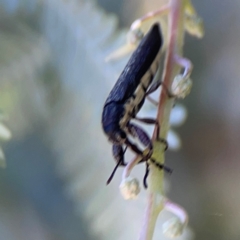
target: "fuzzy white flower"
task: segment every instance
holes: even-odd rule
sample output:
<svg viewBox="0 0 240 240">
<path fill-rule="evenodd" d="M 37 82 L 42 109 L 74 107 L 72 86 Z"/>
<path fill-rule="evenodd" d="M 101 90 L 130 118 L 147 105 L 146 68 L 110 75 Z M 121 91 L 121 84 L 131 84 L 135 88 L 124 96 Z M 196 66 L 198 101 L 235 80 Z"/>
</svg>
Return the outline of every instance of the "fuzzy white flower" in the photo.
<svg viewBox="0 0 240 240">
<path fill-rule="evenodd" d="M 182 234 L 184 230 L 187 225 L 188 221 L 188 216 L 186 212 L 182 207 L 177 204 L 174 203 L 169 200 L 166 199 L 166 201 L 164 205 L 164 209 L 173 214 L 174 214 L 174 217 L 165 222 L 162 227 L 164 235 L 170 238 L 174 238 L 179 236 L 182 235 Z"/>
<path fill-rule="evenodd" d="M 172 218 L 163 224 L 162 228 L 163 230 L 163 234 L 169 238 L 174 238 L 180 236 L 182 234 L 184 227 L 184 226 L 180 220 L 176 217 L 174 217 Z"/>
<path fill-rule="evenodd" d="M 192 80 L 190 78 L 186 78 L 179 74 L 174 78 L 171 89 L 173 95 L 177 96 L 179 98 L 184 98 L 190 93 L 192 86 Z"/>
<path fill-rule="evenodd" d="M 2 123 L 0 121 L 0 138 L 1 140 L 5 140 L 6 141 L 11 139 L 11 133 L 9 129 Z"/>
<path fill-rule="evenodd" d="M 123 179 L 119 187 L 120 189 L 120 191 L 124 199 L 128 200 L 131 199 L 135 199 L 139 193 L 140 191 L 139 181 L 135 178 L 130 177 L 126 177 L 128 178 Z"/>
</svg>

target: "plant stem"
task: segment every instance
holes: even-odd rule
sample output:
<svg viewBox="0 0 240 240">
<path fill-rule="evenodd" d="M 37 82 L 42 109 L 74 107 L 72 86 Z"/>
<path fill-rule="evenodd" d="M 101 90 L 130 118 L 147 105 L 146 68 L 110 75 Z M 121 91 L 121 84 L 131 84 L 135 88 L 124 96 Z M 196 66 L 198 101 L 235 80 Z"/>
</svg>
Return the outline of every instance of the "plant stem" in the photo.
<svg viewBox="0 0 240 240">
<path fill-rule="evenodd" d="M 164 88 L 170 89 L 171 89 L 172 82 L 174 78 L 180 71 L 180 66 L 177 65 L 175 60 L 176 56 L 181 56 L 182 52 L 184 32 L 184 25 L 183 21 L 184 7 L 184 0 L 170 0 L 170 8 L 168 18 L 168 30 L 167 43 L 168 41 L 165 63 L 163 77 L 163 81 Z M 160 133 L 160 137 L 165 138 L 167 137 L 167 133 L 169 128 L 169 118 L 173 103 L 173 99 L 170 99 L 164 89 L 162 90 L 160 95 L 158 109 L 157 118 L 161 127 Z M 153 137 L 153 141 L 157 139 L 157 130 L 155 126 Z"/>
<path fill-rule="evenodd" d="M 167 48 L 164 70 L 163 77 L 163 85 L 164 87 L 161 92 L 159 99 L 159 102 L 157 116 L 160 128 L 160 136 L 157 136 L 157 128 L 155 127 L 152 139 L 156 146 L 160 147 L 155 141 L 160 137 L 166 139 L 169 127 L 169 122 L 170 114 L 173 104 L 174 100 L 173 98 L 169 98 L 167 93 L 164 88 L 171 89 L 171 86 L 174 78 L 180 71 L 180 66 L 176 64 L 175 58 L 182 55 L 182 51 L 184 34 L 184 12 L 185 0 L 170 0 L 169 6 L 168 25 Z M 153 235 L 156 222 L 158 216 L 164 206 L 164 198 L 162 182 L 163 182 L 163 171 L 159 171 L 153 164 L 150 168 L 149 181 L 148 179 L 149 190 L 148 203 L 145 215 L 144 223 L 140 235 L 139 240 L 152 240 Z M 161 155 L 158 155 L 158 159 L 155 159 L 159 162 L 164 162 L 164 153 L 162 149 Z M 154 147 L 155 152 L 156 147 Z"/>
</svg>

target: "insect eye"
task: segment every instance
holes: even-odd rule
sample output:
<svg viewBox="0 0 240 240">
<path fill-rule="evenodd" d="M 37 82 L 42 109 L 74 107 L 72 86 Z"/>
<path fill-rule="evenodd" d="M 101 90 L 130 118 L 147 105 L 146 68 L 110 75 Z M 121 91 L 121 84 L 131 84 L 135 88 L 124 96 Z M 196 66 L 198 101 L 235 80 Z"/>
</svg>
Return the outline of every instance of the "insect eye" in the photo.
<svg viewBox="0 0 240 240">
<path fill-rule="evenodd" d="M 125 139 L 126 138 L 126 134 L 123 132 L 118 132 L 116 136 L 117 140 L 120 141 Z"/>
</svg>

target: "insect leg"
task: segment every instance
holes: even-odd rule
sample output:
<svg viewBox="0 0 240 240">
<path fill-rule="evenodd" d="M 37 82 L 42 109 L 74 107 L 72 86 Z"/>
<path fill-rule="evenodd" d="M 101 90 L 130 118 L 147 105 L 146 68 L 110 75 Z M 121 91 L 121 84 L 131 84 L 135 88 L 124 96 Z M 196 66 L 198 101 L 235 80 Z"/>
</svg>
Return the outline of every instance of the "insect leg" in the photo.
<svg viewBox="0 0 240 240">
<path fill-rule="evenodd" d="M 159 137 L 160 127 L 158 121 L 156 119 L 144 118 L 139 118 L 135 117 L 134 119 L 135 119 L 141 122 L 148 124 L 155 124 L 157 128 L 157 137 L 158 135 Z M 158 141 L 159 141 L 165 144 L 165 152 L 168 148 L 168 143 L 165 139 L 161 138 L 158 137 L 157 140 Z M 138 127 L 135 124 L 134 126 L 138 128 L 138 131 L 142 130 L 143 132 L 143 130 Z M 139 137 L 137 136 L 138 137 L 140 141 L 141 141 Z M 130 126 L 132 125 L 134 124 L 130 124 Z M 134 135 L 135 136 L 136 138 L 136 135 Z"/>
<path fill-rule="evenodd" d="M 128 126 L 129 133 L 133 136 L 138 138 L 139 141 L 145 146 L 149 148 L 149 152 L 146 157 L 145 157 L 139 162 L 143 162 L 147 160 L 151 154 L 152 152 L 152 142 L 151 140 L 144 130 L 138 126 L 137 126 L 134 124 L 129 123 Z M 168 143 L 165 139 L 161 138 L 158 138 L 157 141 L 159 141 L 165 144 L 165 152 L 168 148 Z M 157 136 L 159 136 L 159 130 L 160 128 L 157 122 Z"/>
<path fill-rule="evenodd" d="M 158 122 L 156 125 L 157 131 L 157 135 L 156 133 L 157 139 L 156 140 L 164 144 L 165 144 L 165 152 L 168 148 L 168 143 L 166 139 L 159 137 L 160 133 L 160 127 Z"/>
<path fill-rule="evenodd" d="M 135 119 L 141 122 L 148 124 L 156 124 L 157 130 L 157 136 L 159 136 L 160 128 L 158 121 L 156 119 L 144 118 L 139 118 L 135 117 L 134 119 Z M 168 146 L 168 144 L 166 140 L 162 138 L 158 138 L 157 140 L 165 144 L 166 145 L 165 150 L 167 150 Z M 133 126 L 136 128 L 137 127 L 139 132 L 140 130 L 144 132 L 141 128 L 137 126 L 132 124 L 130 124 L 130 128 Z M 136 135 L 132 134 L 134 136 L 136 137 Z M 141 141 L 139 137 L 137 136 L 138 137 L 140 141 Z M 131 133 L 131 128 L 130 130 L 131 134 L 132 132 Z"/>
<path fill-rule="evenodd" d="M 143 152 L 134 144 L 127 139 L 126 138 L 125 143 L 126 145 L 137 154 L 142 156 Z"/>
<path fill-rule="evenodd" d="M 149 96 L 146 96 L 146 97 L 150 102 L 156 106 L 158 106 L 159 102 L 155 100 Z"/>
<path fill-rule="evenodd" d="M 156 119 L 148 118 L 144 118 L 134 117 L 134 119 L 136 119 L 138 121 L 148 124 L 158 124 L 157 120 Z"/>
<path fill-rule="evenodd" d="M 162 85 L 162 87 L 165 91 L 167 95 L 169 98 L 173 98 L 175 97 L 168 89 L 162 81 L 159 81 L 155 82 L 151 85 L 149 89 L 146 93 L 145 95 L 147 99 L 155 105 L 158 106 L 159 103 L 155 100 L 150 97 L 149 95 L 158 89 L 159 86 Z"/>
<path fill-rule="evenodd" d="M 156 160 L 155 160 L 152 158 L 150 158 L 151 161 L 154 165 L 160 169 L 164 170 L 165 171 L 170 174 L 174 171 L 172 169 L 168 167 L 163 164 L 157 163 Z"/>
<path fill-rule="evenodd" d="M 126 138 L 125 144 L 130 148 L 131 148 L 132 151 L 141 156 L 142 156 L 142 158 L 139 162 L 139 163 L 146 162 L 147 159 L 149 159 L 150 155 L 151 157 L 152 151 L 151 149 L 148 154 L 145 156 L 143 156 L 143 152 L 134 144 L 132 143 L 127 139 Z"/>
<path fill-rule="evenodd" d="M 154 159 L 150 158 L 151 162 L 158 168 L 161 170 L 163 170 L 170 174 L 174 171 L 171 168 L 167 167 L 164 165 L 156 162 Z M 147 178 L 149 174 L 149 164 L 150 163 L 146 162 L 146 169 L 145 174 L 143 180 L 143 184 L 146 189 L 148 187 L 147 182 Z"/>
<path fill-rule="evenodd" d="M 138 138 L 138 139 L 143 145 L 147 147 L 151 150 L 153 149 L 151 140 L 147 134 L 143 129 L 136 125 L 131 123 L 129 123 L 128 126 L 129 133 L 133 136 Z"/>
<path fill-rule="evenodd" d="M 138 138 L 140 141 L 141 143 L 141 141 L 140 137 L 142 136 L 143 138 L 143 136 L 145 137 L 147 136 L 149 138 L 143 130 L 139 127 L 133 124 L 129 124 L 130 128 L 129 127 L 129 131 L 134 137 L 138 137 Z M 139 118 L 135 117 L 134 119 L 135 119 L 139 121 L 143 122 L 147 124 L 156 124 L 157 130 L 157 137 L 158 135 L 159 136 L 160 128 L 158 121 L 154 119 L 146 118 Z M 165 144 L 165 152 L 168 148 L 168 143 L 164 138 L 160 138 L 158 137 L 157 140 L 158 141 L 159 141 Z M 136 129 L 133 129 L 135 128 L 137 128 L 138 133 L 139 132 L 141 131 L 141 132 L 139 137 L 135 132 L 136 132 Z M 142 143 L 146 146 L 143 142 Z M 151 141 L 150 138 L 149 140 Z M 132 130 L 132 126 L 133 128 Z M 145 133 L 145 136 L 144 135 Z"/>
<path fill-rule="evenodd" d="M 146 189 L 148 187 L 147 183 L 147 179 L 149 172 L 149 165 L 146 161 L 146 169 L 145 174 L 143 180 L 143 184 Z"/>
<path fill-rule="evenodd" d="M 153 83 L 145 94 L 146 96 L 149 95 L 158 89 L 158 87 L 163 83 L 161 81 L 157 81 Z"/>
</svg>

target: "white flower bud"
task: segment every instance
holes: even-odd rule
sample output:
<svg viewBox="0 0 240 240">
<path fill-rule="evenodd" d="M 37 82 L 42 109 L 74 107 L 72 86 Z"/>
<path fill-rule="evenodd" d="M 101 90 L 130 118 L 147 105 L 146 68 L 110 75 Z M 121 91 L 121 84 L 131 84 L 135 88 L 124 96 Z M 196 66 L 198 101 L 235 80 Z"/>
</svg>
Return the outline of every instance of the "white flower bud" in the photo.
<svg viewBox="0 0 240 240">
<path fill-rule="evenodd" d="M 140 20 L 136 20 L 131 26 L 131 27 L 128 33 L 127 34 L 127 39 L 126 44 L 121 47 L 108 55 L 105 59 L 106 62 L 113 61 L 121 58 L 127 55 L 133 51 L 134 51 L 137 46 L 142 39 L 144 35 L 144 34 L 140 28 L 141 26 L 141 22 Z"/>
<path fill-rule="evenodd" d="M 181 75 L 177 75 L 174 79 L 172 85 L 172 94 L 178 97 L 179 98 L 184 98 L 190 93 L 192 86 L 192 80 L 190 78 L 186 78 Z"/>
<path fill-rule="evenodd" d="M 0 124 L 0 139 L 2 140 L 6 140 L 6 141 L 10 139 L 11 137 L 11 133 L 9 129 L 4 125 L 1 123 Z"/>
<path fill-rule="evenodd" d="M 181 222 L 179 218 L 175 217 L 172 218 L 163 224 L 162 229 L 163 229 L 163 233 L 166 237 L 171 238 L 175 238 L 181 235 L 183 232 L 185 225 Z"/>
<path fill-rule="evenodd" d="M 139 29 L 133 29 L 135 30 L 130 30 L 127 35 L 127 43 L 132 45 L 137 46 L 143 37 L 144 36 L 143 32 Z"/>
<path fill-rule="evenodd" d="M 124 199 L 128 200 L 131 199 L 135 199 L 139 193 L 140 191 L 139 181 L 135 178 L 133 178 L 129 176 L 123 180 L 122 181 L 119 187 L 120 189 L 120 191 Z"/>
<path fill-rule="evenodd" d="M 142 24 L 140 19 L 138 19 L 134 21 L 131 25 L 130 30 L 133 31 L 137 29 L 140 29 L 141 25 Z"/>
<path fill-rule="evenodd" d="M 174 214 L 174 217 L 169 220 L 163 224 L 163 234 L 170 238 L 174 238 L 180 236 L 187 225 L 188 221 L 188 216 L 185 210 L 180 206 L 174 203 L 167 199 L 164 205 L 164 209 Z"/>
</svg>

